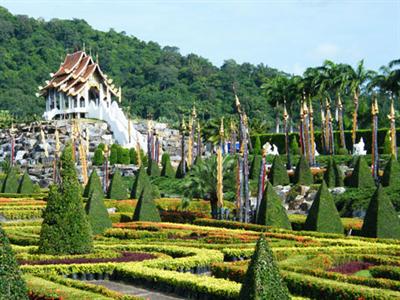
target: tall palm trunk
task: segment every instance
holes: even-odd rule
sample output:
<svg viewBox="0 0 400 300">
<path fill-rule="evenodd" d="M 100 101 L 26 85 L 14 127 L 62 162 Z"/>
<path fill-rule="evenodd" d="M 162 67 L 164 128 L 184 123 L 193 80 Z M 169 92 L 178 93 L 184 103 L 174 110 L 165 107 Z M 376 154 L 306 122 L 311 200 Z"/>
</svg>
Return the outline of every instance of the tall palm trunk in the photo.
<svg viewBox="0 0 400 300">
<path fill-rule="evenodd" d="M 338 123 L 340 134 L 340 147 L 344 149 L 346 149 L 346 144 L 344 131 L 343 118 L 343 105 L 339 94 L 338 99 Z"/>
</svg>

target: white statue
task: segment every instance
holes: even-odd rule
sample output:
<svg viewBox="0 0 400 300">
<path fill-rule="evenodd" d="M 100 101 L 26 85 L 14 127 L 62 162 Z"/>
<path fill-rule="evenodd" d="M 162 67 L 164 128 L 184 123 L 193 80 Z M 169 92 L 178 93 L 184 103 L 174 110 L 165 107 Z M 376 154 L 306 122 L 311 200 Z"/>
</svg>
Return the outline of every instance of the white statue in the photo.
<svg viewBox="0 0 400 300">
<path fill-rule="evenodd" d="M 319 156 L 321 154 L 317 151 L 317 147 L 315 141 L 314 143 L 314 153 L 315 157 Z"/>
<path fill-rule="evenodd" d="M 354 144 L 353 147 L 353 156 L 366 155 L 367 153 L 367 151 L 365 149 L 365 144 L 362 137 L 359 142 L 359 143 Z"/>
<path fill-rule="evenodd" d="M 279 152 L 277 146 L 275 144 L 271 145 L 268 141 L 267 143 L 263 145 L 263 149 L 266 151 L 266 155 L 279 155 Z"/>
</svg>

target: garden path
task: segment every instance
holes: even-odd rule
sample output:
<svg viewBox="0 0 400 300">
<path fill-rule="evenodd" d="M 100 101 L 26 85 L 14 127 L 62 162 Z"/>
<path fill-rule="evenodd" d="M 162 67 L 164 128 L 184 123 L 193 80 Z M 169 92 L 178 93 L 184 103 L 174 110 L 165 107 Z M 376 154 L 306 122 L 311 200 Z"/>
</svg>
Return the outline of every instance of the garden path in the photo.
<svg viewBox="0 0 400 300">
<path fill-rule="evenodd" d="M 141 297 L 145 299 L 154 300 L 184 300 L 185 298 L 178 297 L 176 296 L 163 293 L 148 289 L 143 289 L 145 288 L 135 286 L 131 284 L 128 284 L 120 282 L 105 280 L 93 280 L 87 282 L 98 285 L 103 286 L 111 290 L 127 295 L 131 295 Z"/>
</svg>

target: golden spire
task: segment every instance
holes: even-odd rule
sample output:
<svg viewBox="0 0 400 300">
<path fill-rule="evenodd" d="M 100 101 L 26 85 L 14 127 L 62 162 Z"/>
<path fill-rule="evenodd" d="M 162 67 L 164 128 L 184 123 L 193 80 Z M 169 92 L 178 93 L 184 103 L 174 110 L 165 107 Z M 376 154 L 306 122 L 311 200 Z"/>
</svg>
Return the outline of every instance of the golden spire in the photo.
<svg viewBox="0 0 400 300">
<path fill-rule="evenodd" d="M 192 118 L 195 119 L 196 119 L 197 115 L 196 109 L 194 104 L 193 106 L 192 111 Z"/>
<path fill-rule="evenodd" d="M 186 131 L 186 127 L 187 129 L 184 117 L 182 117 L 181 130 L 182 132 Z"/>
<path fill-rule="evenodd" d="M 57 128 L 56 127 L 55 134 L 55 140 L 56 142 L 55 149 L 57 156 L 60 152 L 60 146 L 59 133 Z"/>
<path fill-rule="evenodd" d="M 390 108 L 390 115 L 389 113 L 388 117 L 390 120 L 394 120 L 395 119 L 395 115 L 394 102 L 392 94 L 390 94 L 391 105 Z"/>
<path fill-rule="evenodd" d="M 288 120 L 289 117 L 286 106 L 286 100 L 284 100 L 284 107 L 283 116 L 284 120 Z"/>
<path fill-rule="evenodd" d="M 223 149 L 219 148 L 217 150 L 217 196 L 218 200 L 217 204 L 219 208 L 223 207 L 223 177 L 222 150 Z"/>
<path fill-rule="evenodd" d="M 371 112 L 372 115 L 374 116 L 378 114 L 379 113 L 379 109 L 377 101 L 376 95 L 374 95 L 374 99 L 372 103 Z"/>
<path fill-rule="evenodd" d="M 338 107 L 341 111 L 343 109 L 343 105 L 341 100 L 341 96 L 339 92 L 338 94 Z"/>
<path fill-rule="evenodd" d="M 220 135 L 220 137 L 224 137 L 224 126 L 223 122 L 224 118 L 222 116 L 221 120 L 219 133 Z"/>
</svg>

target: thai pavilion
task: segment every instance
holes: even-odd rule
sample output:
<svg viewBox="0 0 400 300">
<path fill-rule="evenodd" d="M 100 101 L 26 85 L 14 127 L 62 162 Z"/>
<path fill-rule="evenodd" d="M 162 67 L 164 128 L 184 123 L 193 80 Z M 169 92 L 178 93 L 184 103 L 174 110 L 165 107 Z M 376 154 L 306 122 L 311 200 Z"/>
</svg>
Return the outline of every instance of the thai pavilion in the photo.
<svg viewBox="0 0 400 300">
<path fill-rule="evenodd" d="M 39 92 L 36 96 L 43 96 L 46 100 L 46 110 L 42 117 L 47 120 L 73 119 L 84 118 L 90 118 L 102 120 L 108 123 L 118 143 L 126 147 L 134 147 L 138 141 L 145 150 L 145 139 L 132 125 L 119 106 L 117 102 L 121 102 L 121 87 L 117 88 L 113 83 L 113 80 L 103 73 L 98 63 L 89 55 L 82 51 L 78 51 L 67 55 L 64 61 L 60 66 L 56 73 L 50 73 L 51 79 L 47 81 L 44 87 L 39 86 Z"/>
</svg>

